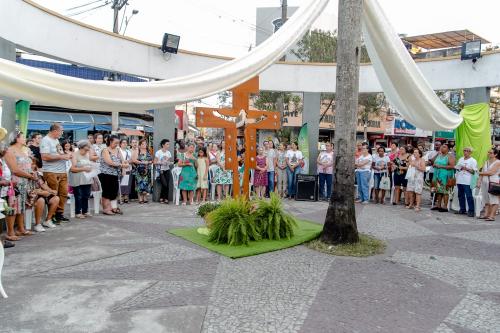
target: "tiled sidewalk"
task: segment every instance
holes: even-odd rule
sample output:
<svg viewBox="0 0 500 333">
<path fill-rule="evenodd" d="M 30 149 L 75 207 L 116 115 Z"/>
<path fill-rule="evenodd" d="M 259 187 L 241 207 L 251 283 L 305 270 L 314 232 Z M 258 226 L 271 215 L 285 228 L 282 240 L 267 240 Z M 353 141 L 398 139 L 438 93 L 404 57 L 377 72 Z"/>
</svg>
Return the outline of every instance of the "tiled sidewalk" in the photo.
<svg viewBox="0 0 500 333">
<path fill-rule="evenodd" d="M 375 205 L 357 206 L 359 230 L 388 241 L 386 254 L 366 259 L 332 257 L 311 251 L 303 246 L 244 259 L 230 260 L 166 233 L 169 228 L 202 225 L 202 221 L 194 216 L 195 207 L 129 204 L 124 206 L 125 216 L 100 216 L 84 221 L 75 221 L 53 230 L 24 239 L 12 249 L 7 249 L 3 277 L 4 286 L 10 298 L 0 300 L 0 332 L 500 332 L 500 221 L 490 223 L 444 213 L 432 213 L 424 208 L 419 214 L 401 207 Z M 298 216 L 322 223 L 328 204 L 286 201 L 287 210 Z"/>
</svg>

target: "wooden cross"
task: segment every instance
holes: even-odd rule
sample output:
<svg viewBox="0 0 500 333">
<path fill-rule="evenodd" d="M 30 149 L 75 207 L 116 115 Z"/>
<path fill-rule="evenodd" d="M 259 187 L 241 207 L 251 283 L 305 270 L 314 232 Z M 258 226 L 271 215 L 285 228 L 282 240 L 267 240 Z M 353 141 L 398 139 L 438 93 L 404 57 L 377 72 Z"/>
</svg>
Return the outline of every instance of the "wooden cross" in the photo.
<svg viewBox="0 0 500 333">
<path fill-rule="evenodd" d="M 240 192 L 240 187 L 237 156 L 237 138 L 238 128 L 244 128 L 244 141 L 245 153 L 243 183 L 243 194 L 248 197 L 249 193 L 249 170 L 254 169 L 256 165 L 257 129 L 280 129 L 280 112 L 271 111 L 249 110 L 249 102 L 250 94 L 259 92 L 259 78 L 255 77 L 232 89 L 233 105 L 232 109 L 224 108 L 219 109 L 209 108 L 196 108 L 196 127 L 224 128 L 225 150 L 225 169 L 232 169 L 233 177 L 233 197 L 239 196 Z"/>
</svg>

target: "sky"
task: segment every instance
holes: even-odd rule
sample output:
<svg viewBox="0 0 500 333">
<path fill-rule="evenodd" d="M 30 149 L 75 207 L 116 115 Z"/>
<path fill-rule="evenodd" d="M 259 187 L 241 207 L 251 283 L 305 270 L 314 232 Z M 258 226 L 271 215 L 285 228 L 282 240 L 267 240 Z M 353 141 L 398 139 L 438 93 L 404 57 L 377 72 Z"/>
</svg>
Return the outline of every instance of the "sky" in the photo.
<svg viewBox="0 0 500 333">
<path fill-rule="evenodd" d="M 131 18 L 126 32 L 127 36 L 150 42 L 160 44 L 164 32 L 181 35 L 180 45 L 181 49 L 212 54 L 236 57 L 246 53 L 251 45 L 254 46 L 256 30 L 264 28 L 255 26 L 256 7 L 269 7 L 280 6 L 281 0 L 184 0 L 180 1 L 150 0 L 129 0 L 126 15 L 130 15 L 134 8 L 140 12 Z M 500 10 L 500 0 L 378 0 L 397 32 L 409 35 L 416 35 L 454 30 L 468 29 L 495 44 L 500 44 L 500 21 L 498 17 Z M 106 0 L 34 0 L 40 4 L 64 15 L 75 14 L 82 10 L 103 4 Z M 83 22 L 112 31 L 113 12 L 110 5 L 72 17 Z M 325 11 L 319 18 L 313 27 L 329 30 L 335 29 L 337 25 L 337 12 L 338 0 L 331 0 Z M 306 3 L 310 0 L 288 0 L 288 6 L 299 6 Z M 67 10 L 90 2 L 96 2 L 91 5 L 72 10 Z"/>
</svg>

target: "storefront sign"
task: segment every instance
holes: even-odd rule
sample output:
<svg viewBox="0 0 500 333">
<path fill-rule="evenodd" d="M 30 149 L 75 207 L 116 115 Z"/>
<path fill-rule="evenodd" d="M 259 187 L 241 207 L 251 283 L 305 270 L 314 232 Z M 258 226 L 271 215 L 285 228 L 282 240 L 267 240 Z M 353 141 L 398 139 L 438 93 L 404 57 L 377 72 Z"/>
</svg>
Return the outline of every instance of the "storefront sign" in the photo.
<svg viewBox="0 0 500 333">
<path fill-rule="evenodd" d="M 399 119 L 395 119 L 394 124 L 394 135 L 409 135 L 414 136 L 416 133 L 416 127 L 403 119 L 397 118 Z"/>
</svg>

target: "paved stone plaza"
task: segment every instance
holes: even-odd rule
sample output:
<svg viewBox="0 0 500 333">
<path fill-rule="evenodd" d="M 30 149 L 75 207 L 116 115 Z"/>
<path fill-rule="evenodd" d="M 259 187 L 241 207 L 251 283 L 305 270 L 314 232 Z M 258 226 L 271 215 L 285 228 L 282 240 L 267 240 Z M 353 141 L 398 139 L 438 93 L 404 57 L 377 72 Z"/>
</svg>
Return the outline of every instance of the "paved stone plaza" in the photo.
<svg viewBox="0 0 500 333">
<path fill-rule="evenodd" d="M 374 205 L 357 206 L 359 230 L 388 241 L 386 254 L 364 259 L 333 257 L 312 251 L 302 246 L 263 255 L 235 260 L 227 259 L 167 233 L 166 229 L 202 225 L 202 221 L 194 215 L 195 207 L 129 204 L 124 206 L 125 216 L 95 217 L 90 220 L 74 222 L 21 241 L 12 249 L 7 249 L 3 280 L 9 299 L 0 299 L 0 332 L 439 332 L 500 332 L 500 221 L 490 223 L 451 214 L 429 212 L 428 208 L 417 214 L 402 207 Z M 326 212 L 327 203 L 287 202 L 287 209 L 297 216 L 322 223 Z"/>
</svg>

